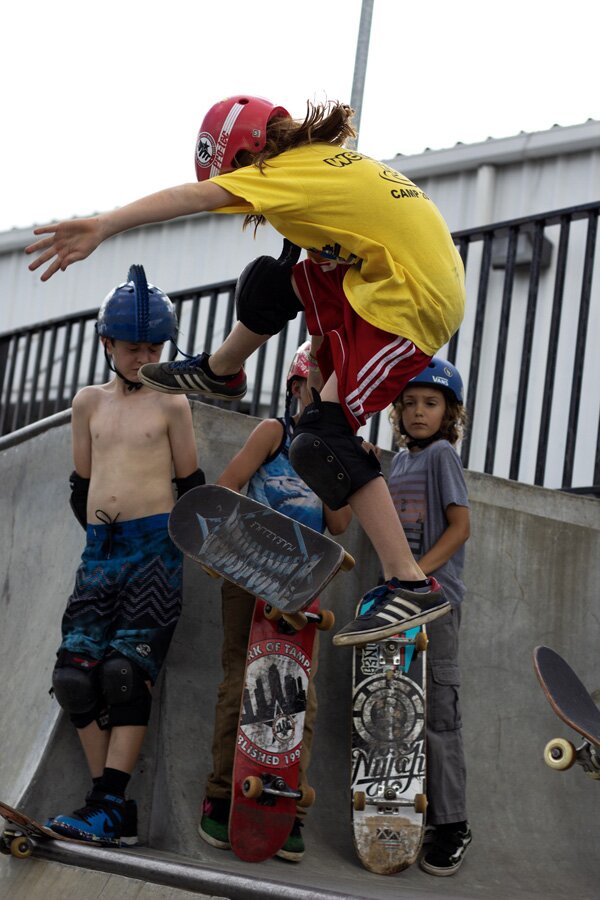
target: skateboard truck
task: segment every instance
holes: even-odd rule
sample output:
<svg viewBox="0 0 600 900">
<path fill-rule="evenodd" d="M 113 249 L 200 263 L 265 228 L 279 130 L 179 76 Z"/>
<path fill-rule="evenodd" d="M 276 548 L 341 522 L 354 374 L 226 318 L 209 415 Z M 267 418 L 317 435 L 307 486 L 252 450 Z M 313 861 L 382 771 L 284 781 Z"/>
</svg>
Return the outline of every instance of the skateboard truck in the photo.
<svg viewBox="0 0 600 900">
<path fill-rule="evenodd" d="M 354 792 L 353 801 L 353 806 L 356 811 L 364 811 L 368 806 L 375 807 L 382 813 L 387 812 L 396 813 L 405 808 L 409 808 L 413 809 L 418 813 L 425 813 L 427 806 L 427 799 L 425 794 L 419 793 L 415 794 L 412 800 L 398 795 L 396 789 L 389 786 L 379 788 L 378 793 L 372 797 L 367 797 L 364 791 L 358 791 Z"/>
<path fill-rule="evenodd" d="M 333 612 L 329 610 L 322 610 L 318 612 L 303 611 L 294 613 L 285 613 L 273 605 L 266 603 L 264 609 L 264 614 L 265 618 L 272 621 L 280 619 L 280 626 L 282 631 L 289 629 L 292 631 L 299 631 L 303 628 L 310 622 L 314 623 L 318 630 L 326 631 L 331 629 L 335 622 L 335 617 Z"/>
<path fill-rule="evenodd" d="M 247 776 L 242 785 L 242 792 L 246 798 L 259 799 L 267 805 L 273 805 L 276 797 L 295 799 L 299 806 L 306 807 L 311 806 L 315 799 L 315 790 L 308 786 L 293 790 L 281 776 L 265 773 L 260 776 Z"/>
</svg>

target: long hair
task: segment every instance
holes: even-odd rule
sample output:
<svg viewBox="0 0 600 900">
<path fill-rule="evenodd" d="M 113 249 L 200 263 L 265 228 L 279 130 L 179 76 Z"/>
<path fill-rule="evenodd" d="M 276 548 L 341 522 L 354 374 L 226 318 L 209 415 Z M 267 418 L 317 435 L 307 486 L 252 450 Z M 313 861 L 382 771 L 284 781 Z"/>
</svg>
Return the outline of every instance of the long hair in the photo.
<svg viewBox="0 0 600 900">
<path fill-rule="evenodd" d="M 446 392 L 439 389 L 444 396 L 446 406 L 440 429 L 439 439 L 445 439 L 453 446 L 464 437 L 468 421 L 468 416 L 464 405 L 458 403 L 454 398 L 449 396 Z M 403 400 L 401 395 L 394 403 L 389 414 L 389 419 L 392 425 L 394 440 L 398 447 L 406 447 L 411 438 L 405 432 L 402 425 Z"/>
<path fill-rule="evenodd" d="M 253 165 L 263 172 L 269 160 L 290 149 L 315 143 L 325 143 L 341 147 L 345 141 L 356 136 L 356 132 L 351 122 L 354 111 L 349 105 L 334 101 L 317 104 L 307 101 L 307 110 L 304 120 L 295 120 L 290 117 L 275 117 L 268 123 L 265 147 L 258 153 L 254 154 L 248 151 L 242 151 L 236 155 L 235 162 L 237 167 Z M 266 221 L 263 215 L 247 215 L 244 221 L 244 228 L 251 224 L 256 228 Z"/>
</svg>

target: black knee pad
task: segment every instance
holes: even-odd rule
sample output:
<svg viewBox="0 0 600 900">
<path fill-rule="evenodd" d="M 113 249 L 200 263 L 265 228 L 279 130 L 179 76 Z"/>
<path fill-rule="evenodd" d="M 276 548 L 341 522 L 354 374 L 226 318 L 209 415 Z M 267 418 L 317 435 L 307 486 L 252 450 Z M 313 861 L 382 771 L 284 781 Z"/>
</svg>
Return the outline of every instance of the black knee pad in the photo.
<svg viewBox="0 0 600 900">
<path fill-rule="evenodd" d="M 123 725 L 148 725 L 151 707 L 151 695 L 146 682 L 148 677 L 135 662 L 117 652 L 103 659 L 100 675 L 100 684 L 105 702 L 108 707 L 108 726 Z"/>
<path fill-rule="evenodd" d="M 321 401 L 315 393 L 315 402 L 306 407 L 296 426 L 289 450 L 289 459 L 296 472 L 327 506 L 334 510 L 346 505 L 350 496 L 367 483 L 382 474 L 380 464 L 373 452 L 366 453 L 362 446 L 362 439 L 354 434 L 340 405 L 336 403 Z"/>
<path fill-rule="evenodd" d="M 61 707 L 68 713 L 73 724 L 78 728 L 84 728 L 97 718 L 101 712 L 102 702 L 101 691 L 99 687 L 97 673 L 98 661 L 82 654 L 61 650 L 58 655 L 57 662 L 53 671 L 52 686 L 55 698 Z"/>
<path fill-rule="evenodd" d="M 277 334 L 284 328 L 288 321 L 294 318 L 303 306 L 295 293 L 291 283 L 291 270 L 299 258 L 300 248 L 284 239 L 283 251 L 278 259 L 268 256 L 261 256 L 247 265 L 238 278 L 235 294 L 236 310 L 239 321 L 256 334 Z"/>
</svg>

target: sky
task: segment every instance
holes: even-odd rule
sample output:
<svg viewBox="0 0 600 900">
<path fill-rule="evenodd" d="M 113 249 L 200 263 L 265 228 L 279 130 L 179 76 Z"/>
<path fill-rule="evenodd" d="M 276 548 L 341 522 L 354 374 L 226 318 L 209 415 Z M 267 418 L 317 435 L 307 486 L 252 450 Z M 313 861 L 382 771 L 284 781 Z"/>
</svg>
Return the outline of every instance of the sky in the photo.
<svg viewBox="0 0 600 900">
<path fill-rule="evenodd" d="M 241 92 L 267 97 L 301 118 L 307 101 L 350 100 L 362 0 L 306 1 L 275 0 L 210 2 L 199 0 L 102 0 L 96 4 L 60 0 L 9 1 L 3 9 L 0 54 L 3 129 L 0 144 L 0 231 L 108 210 L 165 187 L 194 180 L 193 154 L 196 134 L 205 112 L 215 101 Z M 600 7 L 588 0 L 501 0 L 495 4 L 475 0 L 375 0 L 357 149 L 381 159 L 497 138 L 600 119 L 597 53 Z"/>
</svg>

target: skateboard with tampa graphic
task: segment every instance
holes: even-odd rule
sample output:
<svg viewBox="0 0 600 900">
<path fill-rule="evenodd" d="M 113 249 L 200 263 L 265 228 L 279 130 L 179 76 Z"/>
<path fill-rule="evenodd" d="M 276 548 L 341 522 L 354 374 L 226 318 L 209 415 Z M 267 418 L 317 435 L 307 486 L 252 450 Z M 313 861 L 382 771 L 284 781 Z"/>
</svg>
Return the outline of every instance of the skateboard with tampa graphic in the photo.
<svg viewBox="0 0 600 900">
<path fill-rule="evenodd" d="M 0 802 L 0 814 L 5 820 L 7 825 L 0 835 L 0 852 L 21 859 L 31 856 L 36 842 L 52 840 L 61 842 L 65 841 L 75 843 L 107 847 L 121 846 L 119 840 L 102 840 L 90 842 L 64 836 L 45 826 L 21 811 L 13 808 L 7 804 Z"/>
<path fill-rule="evenodd" d="M 576 763 L 582 767 L 588 776 L 596 780 L 600 779 L 600 710 L 579 678 L 570 666 L 557 652 L 544 645 L 535 648 L 533 653 L 534 669 L 546 697 L 556 715 L 566 724 L 585 739 L 578 748 L 569 740 L 558 738 L 549 741 L 544 750 L 544 759 L 547 765 L 556 770 L 566 770 Z"/>
<path fill-rule="evenodd" d="M 321 592 L 339 570 L 352 568 L 355 560 L 336 541 L 260 503 L 226 488 L 215 485 L 204 485 L 186 492 L 176 503 L 169 517 L 169 532 L 173 541 L 183 553 L 203 566 L 210 574 L 223 577 L 250 593 L 285 612 L 298 612 L 308 606 Z"/>
<path fill-rule="evenodd" d="M 298 785 L 305 716 L 315 634 L 316 629 L 327 630 L 333 626 L 334 618 L 330 611 L 319 611 L 319 601 L 315 600 L 302 614 L 288 616 L 257 598 L 250 632 L 233 767 L 229 838 L 233 852 L 243 861 L 258 862 L 274 856 L 287 839 L 294 823 L 297 805 L 308 807 L 314 802 L 315 792 L 311 787 Z"/>
<path fill-rule="evenodd" d="M 357 855 L 365 868 L 379 874 L 392 874 L 406 868 L 416 861 L 424 836 L 427 801 L 425 791 L 426 755 L 426 651 L 428 641 L 425 626 L 419 626 L 393 637 L 355 647 L 353 653 L 352 771 L 351 784 L 353 837 Z"/>
</svg>

